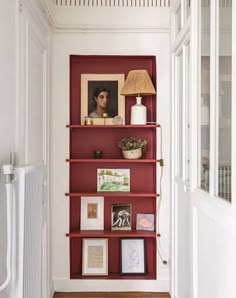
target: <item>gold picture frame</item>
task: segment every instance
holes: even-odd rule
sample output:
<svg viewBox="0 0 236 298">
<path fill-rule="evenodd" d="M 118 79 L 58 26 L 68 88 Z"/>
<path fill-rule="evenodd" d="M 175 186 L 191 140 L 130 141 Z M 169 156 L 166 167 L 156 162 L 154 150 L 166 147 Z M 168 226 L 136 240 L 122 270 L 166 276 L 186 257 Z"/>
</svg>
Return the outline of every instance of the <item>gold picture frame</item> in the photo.
<svg viewBox="0 0 236 298">
<path fill-rule="evenodd" d="M 81 74 L 81 113 L 80 117 L 81 125 L 112 125 L 114 117 L 119 115 L 123 120 L 123 124 L 125 124 L 125 97 L 120 94 L 122 88 L 124 84 L 125 79 L 124 74 Z M 110 97 L 108 109 L 110 113 L 105 117 L 92 118 L 88 116 L 94 109 L 93 103 L 94 105 L 93 95 L 96 88 L 100 86 L 106 88 L 110 93 Z M 89 119 L 89 123 L 86 123 L 86 119 Z"/>
</svg>

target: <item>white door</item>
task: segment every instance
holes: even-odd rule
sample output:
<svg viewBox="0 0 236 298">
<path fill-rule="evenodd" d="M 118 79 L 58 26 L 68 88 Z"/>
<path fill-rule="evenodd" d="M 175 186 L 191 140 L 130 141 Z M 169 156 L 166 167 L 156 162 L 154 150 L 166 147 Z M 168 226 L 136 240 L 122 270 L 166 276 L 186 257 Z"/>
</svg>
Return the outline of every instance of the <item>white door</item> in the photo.
<svg viewBox="0 0 236 298">
<path fill-rule="evenodd" d="M 191 19 L 185 19 L 184 11 L 181 5 L 187 1 L 177 1 L 173 11 L 174 21 L 174 37 L 172 45 L 173 87 L 172 106 L 173 118 L 172 134 L 173 138 L 172 171 L 172 196 L 173 200 L 172 213 L 172 257 L 173 261 L 172 272 L 172 296 L 180 298 L 210 298 L 235 297 L 236 286 L 234 280 L 236 273 L 236 225 L 235 182 L 235 143 L 236 137 L 235 103 L 236 87 L 235 81 L 236 60 L 234 56 L 236 46 L 235 13 L 236 8 L 235 1 L 192 1 Z M 186 68 L 186 40 L 191 42 L 191 69 L 188 78 L 184 75 Z M 191 81 L 189 96 L 186 96 L 186 85 L 190 86 Z M 189 119 L 184 113 L 189 110 Z M 188 30 L 191 34 L 188 39 Z M 188 133 L 188 123 L 190 124 Z"/>
<path fill-rule="evenodd" d="M 175 274 L 172 279 L 176 297 L 186 298 L 190 298 L 190 283 L 191 279 L 190 274 L 190 222 L 190 207 L 189 184 L 190 164 L 189 153 L 190 149 L 189 142 L 190 121 L 189 116 L 190 101 L 189 92 L 189 77 L 190 73 L 189 64 L 190 45 L 187 37 L 184 43 L 179 46 L 178 50 L 173 55 L 173 64 L 175 72 L 174 81 L 175 90 L 173 94 L 172 109 L 173 107 L 172 128 L 172 148 L 173 152 L 172 156 L 173 160 L 172 164 L 173 168 L 174 182 L 172 188 L 172 231 L 174 232 L 172 240 L 172 257 L 174 261 L 174 268 Z"/>
<path fill-rule="evenodd" d="M 172 297 L 187 298 L 191 298 L 191 249 L 191 215 L 190 192 L 190 173 L 191 169 L 190 158 L 190 132 L 192 123 L 190 118 L 191 100 L 191 90 L 190 86 L 191 82 L 190 55 L 190 29 L 189 22 L 183 23 L 188 19 L 189 13 L 189 7 L 186 2 L 177 1 L 172 12 L 172 119 L 172 143 L 171 147 L 172 151 L 172 204 L 171 208 L 172 230 L 172 262 L 171 291 Z"/>
<path fill-rule="evenodd" d="M 235 174 L 235 89 L 235 43 L 236 39 L 234 21 L 235 23 L 235 1 L 219 1 L 197 1 L 193 3 L 192 12 L 192 32 L 191 41 L 196 45 L 192 52 L 196 64 L 192 67 L 195 80 L 193 84 L 196 91 L 192 95 L 192 100 L 196 113 L 192 115 L 196 134 L 193 138 L 195 145 L 192 157 L 195 161 L 194 168 L 194 176 L 192 180 L 191 207 L 193 215 L 192 222 L 193 248 L 192 252 L 193 260 L 192 264 L 193 280 L 192 294 L 194 298 L 218 298 L 225 297 L 234 298 L 236 288 L 234 278 L 236 271 L 236 260 L 235 253 L 236 247 L 235 192 L 234 188 Z"/>
</svg>

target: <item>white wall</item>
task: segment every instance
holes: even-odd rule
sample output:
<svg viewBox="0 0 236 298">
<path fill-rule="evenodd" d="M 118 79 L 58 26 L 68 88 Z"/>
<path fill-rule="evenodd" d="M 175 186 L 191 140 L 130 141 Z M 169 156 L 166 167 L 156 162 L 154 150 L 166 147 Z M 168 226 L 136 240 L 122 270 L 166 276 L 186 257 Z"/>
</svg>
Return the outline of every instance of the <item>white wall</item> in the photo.
<svg viewBox="0 0 236 298">
<path fill-rule="evenodd" d="M 0 135 L 1 139 L 0 152 L 0 166 L 6 163 L 9 163 L 9 152 L 15 150 L 15 129 L 16 95 L 16 19 L 15 9 L 16 7 L 16 1 L 0 2 L 0 34 L 1 38 L 0 53 L 0 88 L 1 92 L 0 101 Z M 6 239 L 6 218 L 5 189 L 3 183 L 3 178 L 1 175 L 0 184 L 0 257 L 0 285 L 4 281 L 6 273 L 5 267 Z M 6 298 L 6 291 L 0 293 L 0 298 Z"/>
<path fill-rule="evenodd" d="M 122 33 L 58 33 L 53 36 L 52 63 L 52 80 L 51 123 L 51 191 L 52 203 L 51 214 L 52 222 L 53 260 L 53 273 L 54 287 L 56 291 L 168 291 L 169 287 L 169 274 L 168 267 L 163 267 L 158 259 L 157 281 L 150 281 L 110 280 L 69 280 L 69 240 L 65 235 L 69 230 L 69 199 L 64 194 L 69 191 L 69 167 L 65 160 L 69 155 L 69 130 L 65 127 L 69 122 L 69 54 L 88 55 L 155 55 L 157 62 L 157 91 L 158 107 L 157 114 L 158 122 L 162 124 L 163 128 L 163 153 L 164 157 L 167 161 L 164 169 L 163 188 L 163 199 L 161 208 L 160 223 L 162 236 L 161 241 L 164 256 L 168 258 L 169 242 L 169 158 L 169 92 L 170 88 L 169 83 L 169 34 L 168 30 L 156 33 L 126 32 L 123 28 Z M 166 11 L 165 21 L 169 18 L 168 11 Z"/>
<path fill-rule="evenodd" d="M 10 151 L 17 152 L 17 163 L 22 164 L 42 161 L 45 163 L 47 173 L 48 155 L 48 118 L 47 114 L 48 110 L 47 106 L 48 98 L 48 28 L 39 5 L 39 0 L 21 0 L 21 9 L 19 9 L 19 1 L 8 1 L 0 4 L 0 34 L 1 38 L 0 55 L 1 66 L 0 71 L 0 82 L 1 92 L 0 101 L 1 105 L 0 112 L 0 134 L 1 138 L 0 155 L 0 166 L 9 162 Z M 4 281 L 6 274 L 5 264 L 6 260 L 6 220 L 5 216 L 6 212 L 6 195 L 2 177 L 1 175 L 0 186 L 0 284 Z M 44 297 L 49 297 L 49 272 L 48 249 L 48 221 L 47 208 L 44 207 L 44 224 L 42 229 L 44 244 L 43 248 L 44 286 L 43 293 Z M 9 291 L 2 291 L 0 294 L 0 298 L 5 298 L 9 297 Z M 47 202 L 47 194 L 44 201 Z M 13 274 L 15 271 L 13 266 Z"/>
</svg>

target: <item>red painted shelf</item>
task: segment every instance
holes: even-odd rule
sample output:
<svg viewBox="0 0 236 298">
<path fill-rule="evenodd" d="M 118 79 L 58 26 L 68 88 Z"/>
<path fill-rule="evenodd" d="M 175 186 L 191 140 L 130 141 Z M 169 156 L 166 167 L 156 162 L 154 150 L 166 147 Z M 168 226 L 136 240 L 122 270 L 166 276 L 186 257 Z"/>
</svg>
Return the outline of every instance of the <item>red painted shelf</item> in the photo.
<svg viewBox="0 0 236 298">
<path fill-rule="evenodd" d="M 152 273 L 140 274 L 124 274 L 108 272 L 108 276 L 91 276 L 93 275 L 87 276 L 83 276 L 80 274 L 75 274 L 73 273 L 70 278 L 73 279 L 110 279 L 114 280 L 115 279 L 120 280 L 131 279 L 142 280 L 140 279 L 151 280 L 156 279 L 156 274 Z"/>
<path fill-rule="evenodd" d="M 140 198 L 147 197 L 159 197 L 159 194 L 155 193 L 151 193 L 141 192 L 137 193 L 133 192 L 78 192 L 74 193 L 67 193 L 64 195 L 72 197 L 89 196 L 96 196 L 113 197 L 142 197 Z"/>
<path fill-rule="evenodd" d="M 159 124 L 155 124 L 139 125 L 80 125 L 72 124 L 70 125 L 66 125 L 67 128 L 76 129 L 87 129 L 102 128 L 108 129 L 110 128 L 115 129 L 119 129 L 136 128 L 145 128 L 143 129 L 156 128 L 161 126 Z"/>
<path fill-rule="evenodd" d="M 93 158 L 95 159 L 66 159 L 67 162 L 72 163 L 96 163 L 100 162 L 104 163 L 108 162 L 117 163 L 155 163 L 160 162 L 160 160 L 152 159 L 132 159 L 134 160 L 126 159 L 106 159 L 100 158 L 102 159 L 97 159 Z"/>
<path fill-rule="evenodd" d="M 129 231 L 105 230 L 76 230 L 74 231 L 66 234 L 67 237 L 78 237 L 82 238 L 87 237 L 104 238 L 102 237 L 108 238 L 112 238 L 116 237 L 121 238 L 119 237 L 135 238 L 139 237 L 148 238 L 155 238 L 160 236 L 158 233 L 157 235 L 155 231 L 149 231 L 133 230 Z"/>
</svg>

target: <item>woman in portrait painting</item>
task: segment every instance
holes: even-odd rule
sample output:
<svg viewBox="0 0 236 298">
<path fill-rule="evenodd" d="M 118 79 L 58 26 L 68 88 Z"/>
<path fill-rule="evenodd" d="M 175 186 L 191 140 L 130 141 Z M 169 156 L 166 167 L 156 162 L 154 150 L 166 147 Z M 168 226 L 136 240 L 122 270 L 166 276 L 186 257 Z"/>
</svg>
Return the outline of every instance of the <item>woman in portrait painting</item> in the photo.
<svg viewBox="0 0 236 298">
<path fill-rule="evenodd" d="M 94 110 L 90 113 L 89 112 L 89 117 L 95 118 L 102 117 L 108 117 L 109 115 L 108 111 L 108 107 L 110 96 L 110 91 L 103 87 L 99 87 L 95 89 L 93 97 L 94 106 Z"/>
</svg>

